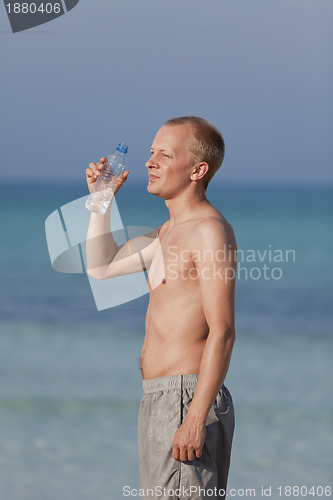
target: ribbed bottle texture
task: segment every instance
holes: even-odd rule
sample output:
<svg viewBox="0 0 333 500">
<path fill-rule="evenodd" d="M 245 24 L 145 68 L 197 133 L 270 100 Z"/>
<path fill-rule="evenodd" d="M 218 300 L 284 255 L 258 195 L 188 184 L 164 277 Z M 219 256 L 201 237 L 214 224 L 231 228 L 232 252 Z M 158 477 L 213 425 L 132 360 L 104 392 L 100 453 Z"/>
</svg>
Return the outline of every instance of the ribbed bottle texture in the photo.
<svg viewBox="0 0 333 500">
<path fill-rule="evenodd" d="M 104 215 L 113 197 L 119 182 L 119 177 L 126 168 L 126 157 L 128 146 L 121 142 L 114 153 L 108 156 L 104 164 L 104 168 L 94 184 L 91 192 L 85 203 L 86 208 L 95 213 Z"/>
</svg>

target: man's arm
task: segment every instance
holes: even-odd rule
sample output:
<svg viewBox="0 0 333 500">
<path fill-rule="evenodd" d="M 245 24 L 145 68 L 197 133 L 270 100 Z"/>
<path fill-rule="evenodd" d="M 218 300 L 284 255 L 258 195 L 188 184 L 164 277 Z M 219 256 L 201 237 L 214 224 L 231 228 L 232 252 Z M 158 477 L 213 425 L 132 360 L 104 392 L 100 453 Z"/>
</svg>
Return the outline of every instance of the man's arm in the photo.
<svg viewBox="0 0 333 500">
<path fill-rule="evenodd" d="M 123 245 L 118 247 L 111 231 L 111 222 L 110 224 L 112 200 L 105 214 L 99 214 L 91 213 L 89 225 L 86 240 L 87 274 L 97 279 L 106 279 L 117 276 L 139 272 L 149 268 L 155 252 L 159 244 L 158 236 L 160 227 L 149 233 L 130 240 Z M 90 163 L 89 167 L 86 171 L 87 182 L 90 193 L 93 186 L 104 167 L 106 158 L 104 156 L 98 164 Z M 127 178 L 128 171 L 126 171 L 122 174 L 115 195 Z"/>
<path fill-rule="evenodd" d="M 173 445 L 173 457 L 177 460 L 186 461 L 201 456 L 205 437 L 205 426 L 208 413 L 224 381 L 229 367 L 235 336 L 234 302 L 236 267 L 236 240 L 231 227 L 214 218 L 209 218 L 198 225 L 194 240 L 196 247 L 199 251 L 201 258 L 195 262 L 198 271 L 203 307 L 209 331 L 201 361 L 197 386 L 186 418 L 175 434 Z"/>
<path fill-rule="evenodd" d="M 124 245 L 118 246 L 114 239 L 113 235 L 110 228 L 110 205 L 107 211 L 104 215 L 91 214 L 90 222 L 87 235 L 86 242 L 87 272 L 90 276 L 101 280 L 123 275 L 135 273 L 149 269 L 154 255 L 160 243 L 158 237 L 161 226 L 147 234 L 130 239 Z"/>
</svg>

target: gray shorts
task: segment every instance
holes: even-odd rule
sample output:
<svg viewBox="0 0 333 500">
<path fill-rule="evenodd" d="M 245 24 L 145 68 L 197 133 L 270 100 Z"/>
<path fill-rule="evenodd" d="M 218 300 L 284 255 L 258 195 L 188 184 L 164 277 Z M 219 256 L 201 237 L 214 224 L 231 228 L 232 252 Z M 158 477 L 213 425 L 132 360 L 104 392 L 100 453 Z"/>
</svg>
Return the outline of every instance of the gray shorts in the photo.
<svg viewBox="0 0 333 500">
<path fill-rule="evenodd" d="M 140 406 L 138 418 L 138 437 L 140 476 L 141 488 L 147 498 L 161 499 L 188 500 L 214 499 L 225 498 L 223 493 L 226 489 L 234 427 L 234 410 L 231 396 L 227 388 L 223 384 L 219 391 L 213 405 L 208 414 L 206 422 L 206 436 L 201 457 L 192 461 L 178 462 L 172 456 L 172 446 L 174 435 L 186 416 L 188 410 L 193 397 L 198 378 L 197 373 L 188 375 L 179 375 L 143 380 L 144 393 Z"/>
</svg>

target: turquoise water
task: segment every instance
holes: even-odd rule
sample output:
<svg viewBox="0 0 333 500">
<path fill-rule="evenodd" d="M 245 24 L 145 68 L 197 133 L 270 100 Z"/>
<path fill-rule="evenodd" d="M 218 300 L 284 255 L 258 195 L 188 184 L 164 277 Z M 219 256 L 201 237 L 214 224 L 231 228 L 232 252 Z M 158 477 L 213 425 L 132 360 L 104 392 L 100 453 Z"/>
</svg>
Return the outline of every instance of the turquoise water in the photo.
<svg viewBox="0 0 333 500">
<path fill-rule="evenodd" d="M 51 267 L 45 238 L 44 225 L 46 217 L 60 206 L 86 194 L 85 186 L 35 185 L 28 187 L 5 186 L 0 203 L 2 222 L 0 313 L 1 330 L 0 343 L 0 497 L 9 500 L 101 500 L 122 498 L 122 486 L 137 488 L 139 484 L 136 438 L 136 418 L 142 392 L 138 360 L 144 335 L 144 320 L 147 296 L 115 308 L 98 312 L 86 276 L 56 273 Z M 262 486 L 272 486 L 272 498 L 279 498 L 276 487 L 288 485 L 325 486 L 332 482 L 332 317 L 333 313 L 332 258 L 333 239 L 331 225 L 333 202 L 333 188 L 223 185 L 209 188 L 208 198 L 234 226 L 239 250 L 260 252 L 293 250 L 296 259 L 278 263 L 256 257 L 256 262 L 238 262 L 250 272 L 254 267 L 280 267 L 282 279 L 244 279 L 245 270 L 236 283 L 237 338 L 226 384 L 233 395 L 236 413 L 236 425 L 229 483 L 230 488 L 255 488 L 259 497 Z M 147 195 L 144 184 L 119 191 L 117 201 L 124 224 L 157 227 L 168 214 L 163 201 Z"/>
</svg>

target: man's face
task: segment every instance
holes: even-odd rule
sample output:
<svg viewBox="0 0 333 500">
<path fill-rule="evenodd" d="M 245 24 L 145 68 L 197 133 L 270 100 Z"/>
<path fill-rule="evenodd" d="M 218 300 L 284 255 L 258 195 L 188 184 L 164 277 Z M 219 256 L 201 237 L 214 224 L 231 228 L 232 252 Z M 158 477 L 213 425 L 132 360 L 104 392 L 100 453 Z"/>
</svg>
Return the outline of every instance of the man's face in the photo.
<svg viewBox="0 0 333 500">
<path fill-rule="evenodd" d="M 190 178 L 194 163 L 190 161 L 190 156 L 188 146 L 188 141 L 192 138 L 193 134 L 191 125 L 184 124 L 182 125 L 162 126 L 157 133 L 151 147 L 151 156 L 145 165 L 148 169 L 149 181 L 147 189 L 150 193 L 165 199 L 169 199 L 177 195 L 190 184 L 191 180 Z"/>
</svg>

